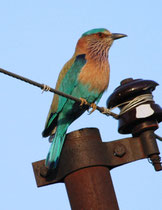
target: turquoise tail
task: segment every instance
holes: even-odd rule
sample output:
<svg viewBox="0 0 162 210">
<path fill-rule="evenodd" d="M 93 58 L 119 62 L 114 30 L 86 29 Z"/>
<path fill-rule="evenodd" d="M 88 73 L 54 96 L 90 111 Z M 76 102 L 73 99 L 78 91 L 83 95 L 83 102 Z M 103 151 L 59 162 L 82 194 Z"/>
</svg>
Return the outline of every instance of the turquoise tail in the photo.
<svg viewBox="0 0 162 210">
<path fill-rule="evenodd" d="M 66 134 L 66 132 L 62 133 L 61 131 L 61 134 L 56 132 L 56 133 L 53 140 L 48 154 L 46 160 L 45 164 L 46 166 L 47 167 L 51 169 L 53 169 L 57 167 L 57 162 L 58 164 L 59 158 L 61 153 L 65 138 Z"/>
</svg>

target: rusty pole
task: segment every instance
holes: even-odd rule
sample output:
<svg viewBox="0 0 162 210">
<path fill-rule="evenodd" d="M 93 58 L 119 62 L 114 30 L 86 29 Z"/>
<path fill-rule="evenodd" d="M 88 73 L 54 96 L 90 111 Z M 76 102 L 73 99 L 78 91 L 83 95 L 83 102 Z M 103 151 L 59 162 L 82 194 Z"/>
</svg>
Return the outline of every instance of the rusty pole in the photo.
<svg viewBox="0 0 162 210">
<path fill-rule="evenodd" d="M 59 163 L 57 168 L 53 171 L 48 170 L 45 166 L 44 163 L 45 160 L 38 161 L 33 163 L 33 167 L 38 187 L 44 186 L 50 184 L 61 182 L 65 183 L 65 184 L 72 210 L 119 210 L 119 209 L 114 189 L 112 181 L 110 174 L 110 170 L 115 166 L 123 163 L 123 159 L 116 156 L 114 156 L 114 151 L 115 145 L 113 144 L 107 147 L 106 144 L 103 143 L 98 129 L 94 128 L 84 128 L 67 134 L 65 144 L 63 148 Z M 115 159 L 112 164 L 112 155 Z"/>
<path fill-rule="evenodd" d="M 81 169 L 67 176 L 64 180 L 66 187 L 68 195 L 72 210 L 91 210 L 89 209 L 98 210 L 117 210 L 119 209 L 112 182 L 109 170 L 105 167 L 101 166 L 95 166 L 97 167 L 92 167 Z"/>
<path fill-rule="evenodd" d="M 119 209 L 114 189 L 109 169 L 105 166 L 93 166 L 91 167 L 83 168 L 72 173 L 65 177 L 64 181 L 68 195 L 72 210 L 91 210 L 89 209 L 98 210 L 119 210 Z M 82 135 L 76 137 L 79 141 L 78 137 L 83 139 L 82 140 L 84 142 L 91 141 L 91 144 L 92 142 L 97 140 L 93 140 L 95 134 L 96 136 L 97 132 L 94 132 L 91 137 L 86 135 L 86 133 L 82 132 Z M 66 143 L 73 144 L 76 139 L 73 135 L 68 138 L 68 139 Z M 91 152 L 90 153 L 87 157 L 85 153 L 83 157 L 84 158 L 85 157 L 89 158 L 93 158 L 93 156 Z M 99 134 L 98 134 L 97 138 L 94 139 L 96 139 L 100 142 L 101 140 Z M 73 134 L 77 135 L 77 131 Z"/>
</svg>

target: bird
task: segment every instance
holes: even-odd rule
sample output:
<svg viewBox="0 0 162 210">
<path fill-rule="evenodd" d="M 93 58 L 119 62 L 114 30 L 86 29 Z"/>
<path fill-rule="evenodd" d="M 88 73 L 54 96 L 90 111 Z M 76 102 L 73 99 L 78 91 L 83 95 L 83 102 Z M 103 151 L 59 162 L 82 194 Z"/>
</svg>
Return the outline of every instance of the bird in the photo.
<svg viewBox="0 0 162 210">
<path fill-rule="evenodd" d="M 76 45 L 75 51 L 72 57 L 63 67 L 59 75 L 56 85 L 56 89 L 65 93 L 81 99 L 82 103 L 80 105 L 74 101 L 70 100 L 65 97 L 54 94 L 53 100 L 50 108 L 42 135 L 44 137 L 49 137 L 50 141 L 52 142 L 45 162 L 45 166 L 49 169 L 56 169 L 59 161 L 65 138 L 67 130 L 71 123 L 81 116 L 87 109 L 84 104 L 88 103 L 93 105 L 98 103 L 102 96 L 104 92 L 108 87 L 109 81 L 110 66 L 109 65 L 108 56 L 109 50 L 114 40 L 128 36 L 120 33 L 112 33 L 108 30 L 104 28 L 95 28 L 88 31 L 82 34 Z"/>
</svg>

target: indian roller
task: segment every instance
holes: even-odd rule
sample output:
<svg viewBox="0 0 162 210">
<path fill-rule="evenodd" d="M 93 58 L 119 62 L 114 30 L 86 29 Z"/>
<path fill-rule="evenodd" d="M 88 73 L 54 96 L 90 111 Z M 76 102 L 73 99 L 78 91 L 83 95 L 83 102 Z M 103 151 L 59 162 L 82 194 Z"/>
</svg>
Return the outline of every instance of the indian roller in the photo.
<svg viewBox="0 0 162 210">
<path fill-rule="evenodd" d="M 127 36 L 125 34 L 113 33 L 103 28 L 99 28 L 90 30 L 84 33 L 78 41 L 76 47 L 74 54 L 70 60 L 64 65 L 59 75 L 56 86 L 56 89 L 63 92 L 71 95 L 91 104 L 98 103 L 104 92 L 107 88 L 109 83 L 109 76 L 110 68 L 108 60 L 108 53 L 111 46 L 114 40 Z M 47 156 L 45 164 L 47 168 L 51 169 L 55 169 L 59 160 L 66 134 L 68 128 L 71 123 L 83 114 L 86 110 L 84 106 L 81 106 L 77 103 L 71 100 L 61 96 L 55 94 L 48 114 L 44 130 L 41 135 L 44 137 L 50 136 L 50 140 L 52 141 L 49 152 Z"/>
</svg>

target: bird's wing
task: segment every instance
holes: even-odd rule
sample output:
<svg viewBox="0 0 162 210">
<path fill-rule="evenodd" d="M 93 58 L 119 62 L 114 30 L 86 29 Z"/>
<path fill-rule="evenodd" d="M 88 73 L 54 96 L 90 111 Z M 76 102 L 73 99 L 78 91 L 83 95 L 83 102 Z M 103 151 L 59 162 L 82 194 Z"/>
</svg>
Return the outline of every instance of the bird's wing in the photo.
<svg viewBox="0 0 162 210">
<path fill-rule="evenodd" d="M 56 86 L 56 89 L 70 95 L 77 84 L 77 78 L 82 68 L 85 64 L 86 63 L 85 54 L 83 54 L 75 57 L 73 56 L 71 60 L 65 64 L 65 65 L 60 73 Z M 51 134 L 57 124 L 58 113 L 62 110 L 63 107 L 67 100 L 67 98 L 65 97 L 59 96 L 55 94 L 51 105 L 45 126 L 45 128 L 42 134 L 43 136 L 44 137 L 45 137 Z"/>
</svg>

